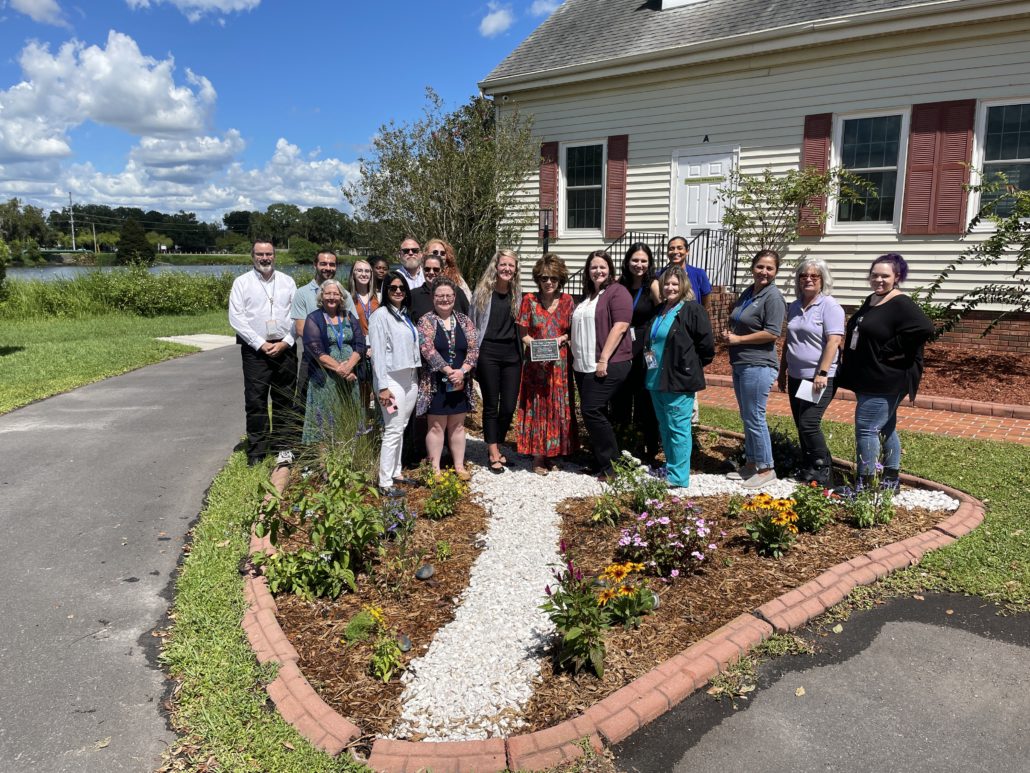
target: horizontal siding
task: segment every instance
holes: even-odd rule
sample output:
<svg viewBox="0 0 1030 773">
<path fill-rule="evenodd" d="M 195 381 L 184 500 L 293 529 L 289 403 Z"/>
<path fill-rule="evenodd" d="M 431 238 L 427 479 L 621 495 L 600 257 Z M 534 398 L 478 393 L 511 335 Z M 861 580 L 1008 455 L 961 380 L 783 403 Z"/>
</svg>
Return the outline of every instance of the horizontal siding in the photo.
<svg viewBox="0 0 1030 773">
<path fill-rule="evenodd" d="M 712 146 L 740 147 L 741 170 L 754 174 L 767 167 L 781 173 L 797 167 L 804 115 L 821 112 L 841 113 L 908 108 L 914 103 L 970 98 L 985 100 L 1030 97 L 1030 19 L 1018 19 L 961 30 L 939 30 L 860 41 L 830 48 L 780 52 L 755 62 L 721 62 L 678 71 L 672 70 L 516 94 L 519 111 L 534 117 L 534 134 L 550 141 L 575 141 L 629 133 L 626 228 L 632 230 L 667 232 L 670 228 L 672 157 L 677 150 L 701 145 L 706 135 Z M 902 237 L 896 234 L 862 235 L 833 233 L 817 239 L 801 239 L 786 257 L 788 265 L 805 250 L 828 261 L 834 271 L 838 298 L 847 303 L 856 303 L 868 293 L 865 277 L 871 259 L 887 252 L 901 252 L 912 265 L 909 288 L 928 283 L 968 246 L 956 237 Z M 948 282 L 946 300 L 990 281 L 1006 281 L 1013 267 L 1005 264 L 996 267 L 962 269 Z M 604 245 L 599 238 L 552 240 L 552 250 L 568 258 L 572 270 L 581 267 L 587 253 Z M 521 245 L 527 273 L 542 247 L 535 231 L 526 230 Z M 524 190 L 528 199 L 536 200 L 536 179 L 530 179 Z"/>
</svg>

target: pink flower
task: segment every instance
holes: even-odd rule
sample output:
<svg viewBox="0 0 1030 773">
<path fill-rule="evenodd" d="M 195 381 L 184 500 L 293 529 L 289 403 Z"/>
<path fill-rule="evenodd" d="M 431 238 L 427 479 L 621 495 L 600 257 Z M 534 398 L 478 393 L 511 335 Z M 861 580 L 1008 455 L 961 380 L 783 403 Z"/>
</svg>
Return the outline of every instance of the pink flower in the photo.
<svg viewBox="0 0 1030 773">
<path fill-rule="evenodd" d="M 672 569 L 670 573 L 670 577 L 674 578 L 679 576 L 679 570 L 675 569 Z"/>
</svg>

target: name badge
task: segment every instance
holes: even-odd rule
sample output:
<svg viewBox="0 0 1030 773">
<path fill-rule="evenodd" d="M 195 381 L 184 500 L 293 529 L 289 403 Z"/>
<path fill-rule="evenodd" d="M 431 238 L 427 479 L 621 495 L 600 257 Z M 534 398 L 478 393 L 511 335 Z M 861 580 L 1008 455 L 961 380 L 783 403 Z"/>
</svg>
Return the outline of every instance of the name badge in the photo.
<svg viewBox="0 0 1030 773">
<path fill-rule="evenodd" d="M 272 319 L 266 321 L 266 338 L 270 339 L 282 337 L 278 320 Z"/>
<path fill-rule="evenodd" d="M 658 366 L 658 359 L 653 351 L 648 349 L 644 351 L 644 358 L 648 369 L 656 369 Z"/>
</svg>

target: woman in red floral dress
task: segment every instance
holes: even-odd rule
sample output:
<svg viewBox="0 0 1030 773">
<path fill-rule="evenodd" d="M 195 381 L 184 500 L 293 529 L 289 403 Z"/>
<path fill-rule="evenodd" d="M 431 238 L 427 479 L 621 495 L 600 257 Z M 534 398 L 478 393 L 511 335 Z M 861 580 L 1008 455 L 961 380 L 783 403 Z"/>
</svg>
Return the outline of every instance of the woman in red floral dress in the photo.
<svg viewBox="0 0 1030 773">
<path fill-rule="evenodd" d="M 539 292 L 524 294 L 518 319 L 521 341 L 527 346 L 527 355 L 524 360 L 517 424 L 518 429 L 517 450 L 521 453 L 533 456 L 534 471 L 544 476 L 554 467 L 554 458 L 572 453 L 576 446 L 576 434 L 568 373 L 568 345 L 574 303 L 571 296 L 560 291 L 569 277 L 564 261 L 550 252 L 537 261 L 532 273 Z M 533 362 L 528 353 L 531 341 L 540 339 L 557 339 L 560 355 L 557 361 Z"/>
</svg>

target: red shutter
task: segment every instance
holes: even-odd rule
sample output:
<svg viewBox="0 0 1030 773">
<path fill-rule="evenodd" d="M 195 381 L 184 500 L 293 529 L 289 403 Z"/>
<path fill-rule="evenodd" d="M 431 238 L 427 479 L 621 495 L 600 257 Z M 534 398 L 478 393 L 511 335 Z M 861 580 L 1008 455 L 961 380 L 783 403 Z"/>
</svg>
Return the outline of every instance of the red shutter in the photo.
<svg viewBox="0 0 1030 773">
<path fill-rule="evenodd" d="M 805 116 L 803 140 L 801 151 L 801 169 L 814 168 L 821 172 L 828 170 L 833 114 L 825 113 Z M 818 196 L 811 199 L 800 208 L 798 233 L 802 236 L 822 236 L 825 231 L 821 213 L 825 212 L 827 205 L 826 196 Z"/>
<path fill-rule="evenodd" d="M 906 235 L 961 234 L 965 231 L 967 194 L 964 186 L 968 181 L 972 151 L 975 99 L 913 105 L 906 171 L 901 233 Z"/>
<path fill-rule="evenodd" d="M 558 231 L 558 178 L 559 142 L 546 142 L 541 144 L 541 155 L 539 177 L 539 208 L 543 210 L 548 209 L 552 210 L 552 223 L 550 231 L 550 239 L 556 239 Z M 543 232 L 542 227 L 539 232 L 539 237 L 543 238 Z"/>
<path fill-rule="evenodd" d="M 628 135 L 616 135 L 608 137 L 607 148 L 607 166 L 605 200 L 605 239 L 619 239 L 625 231 L 626 219 L 626 200 L 628 157 Z"/>
</svg>

